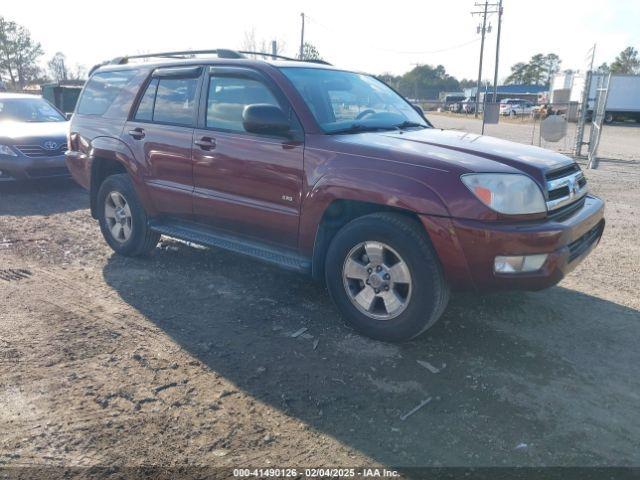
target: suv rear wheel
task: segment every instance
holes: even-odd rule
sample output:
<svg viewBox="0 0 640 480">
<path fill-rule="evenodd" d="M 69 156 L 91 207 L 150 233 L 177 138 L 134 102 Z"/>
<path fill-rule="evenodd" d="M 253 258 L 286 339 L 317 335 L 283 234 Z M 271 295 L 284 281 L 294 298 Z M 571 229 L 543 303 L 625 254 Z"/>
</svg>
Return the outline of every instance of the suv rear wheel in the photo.
<svg viewBox="0 0 640 480">
<path fill-rule="evenodd" d="M 131 180 L 127 174 L 118 174 L 107 177 L 100 187 L 97 198 L 98 204 L 98 217 L 102 233 L 106 241 L 116 253 L 126 256 L 138 256 L 150 253 L 156 246 L 160 238 L 159 234 L 149 229 L 147 216 L 134 190 Z"/>
<path fill-rule="evenodd" d="M 330 294 L 346 321 L 363 334 L 379 340 L 392 341 L 404 341 L 416 337 L 434 324 L 445 309 L 449 296 L 449 290 L 443 276 L 439 261 L 424 231 L 416 221 L 399 214 L 385 212 L 368 215 L 354 220 L 345 226 L 336 234 L 327 252 L 325 269 L 327 286 Z"/>
</svg>

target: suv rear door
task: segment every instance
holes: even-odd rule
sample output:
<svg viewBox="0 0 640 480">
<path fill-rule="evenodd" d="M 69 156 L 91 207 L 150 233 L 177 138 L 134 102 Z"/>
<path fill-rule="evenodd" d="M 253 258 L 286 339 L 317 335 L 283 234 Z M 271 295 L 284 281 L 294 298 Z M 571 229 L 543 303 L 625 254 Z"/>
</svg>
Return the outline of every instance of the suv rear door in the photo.
<svg viewBox="0 0 640 480">
<path fill-rule="evenodd" d="M 303 160 L 303 134 L 302 129 L 291 107 L 279 88 L 268 78 L 256 70 L 244 67 L 216 67 L 210 67 L 204 78 L 198 127 L 194 136 L 194 214 L 202 221 L 221 229 L 288 247 L 297 247 L 297 242 L 302 186 Z M 243 127 L 242 114 L 245 106 L 258 103 L 278 105 L 291 120 L 291 133 L 289 137 L 262 135 L 247 132 Z"/>
<path fill-rule="evenodd" d="M 134 113 L 124 126 L 123 139 L 131 148 L 140 163 L 146 169 L 143 176 L 149 195 L 158 213 L 186 217 L 192 217 L 193 171 L 192 149 L 194 128 L 197 118 L 198 104 L 202 67 L 173 67 L 156 69 L 146 85 Z"/>
</svg>

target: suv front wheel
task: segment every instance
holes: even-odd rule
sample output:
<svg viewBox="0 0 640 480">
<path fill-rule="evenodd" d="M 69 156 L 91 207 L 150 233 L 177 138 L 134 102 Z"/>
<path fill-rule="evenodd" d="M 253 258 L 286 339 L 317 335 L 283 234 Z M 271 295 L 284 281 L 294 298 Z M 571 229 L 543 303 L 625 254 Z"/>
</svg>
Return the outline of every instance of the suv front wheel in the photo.
<svg viewBox="0 0 640 480">
<path fill-rule="evenodd" d="M 423 228 L 414 220 L 403 215 L 385 212 L 360 217 L 347 224 L 335 236 L 327 252 L 325 269 L 327 286 L 330 294 L 346 321 L 363 334 L 383 341 L 404 341 L 416 337 L 434 324 L 442 314 L 448 302 L 449 292 L 439 261 Z"/>
<path fill-rule="evenodd" d="M 147 215 L 138 198 L 128 174 L 118 174 L 107 177 L 100 187 L 97 198 L 98 212 L 98 219 L 103 236 L 112 249 L 117 253 L 126 256 L 140 256 L 150 253 L 156 246 L 160 238 L 159 234 L 149 229 Z"/>
</svg>

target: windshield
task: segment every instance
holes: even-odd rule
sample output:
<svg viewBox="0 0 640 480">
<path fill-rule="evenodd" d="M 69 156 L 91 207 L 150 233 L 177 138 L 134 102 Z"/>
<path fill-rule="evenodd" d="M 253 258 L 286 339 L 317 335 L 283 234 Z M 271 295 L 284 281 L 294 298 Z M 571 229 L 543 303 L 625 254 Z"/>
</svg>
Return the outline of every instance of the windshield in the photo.
<svg viewBox="0 0 640 480">
<path fill-rule="evenodd" d="M 410 128 L 414 127 L 423 128 L 427 127 L 427 121 L 404 99 L 383 83 L 371 76 L 351 72 L 314 68 L 283 67 L 282 71 L 290 80 L 303 98 L 323 130 L 328 133 L 335 133 L 385 129 Z"/>
<path fill-rule="evenodd" d="M 41 98 L 36 97 L 32 98 L 0 98 L 0 121 L 8 120 L 22 122 L 57 122 L 66 121 L 65 117 L 48 102 Z"/>
</svg>

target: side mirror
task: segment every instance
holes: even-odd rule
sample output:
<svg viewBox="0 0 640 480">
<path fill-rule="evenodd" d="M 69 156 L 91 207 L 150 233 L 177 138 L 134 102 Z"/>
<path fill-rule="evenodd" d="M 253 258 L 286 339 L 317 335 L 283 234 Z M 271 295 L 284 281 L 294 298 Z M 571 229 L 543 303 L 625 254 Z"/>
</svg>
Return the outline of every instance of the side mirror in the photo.
<svg viewBox="0 0 640 480">
<path fill-rule="evenodd" d="M 266 104 L 252 104 L 246 106 L 243 111 L 243 127 L 248 132 L 259 134 L 276 135 L 284 135 L 288 133 L 290 129 L 290 125 L 289 121 L 281 109 L 277 106 Z"/>
<path fill-rule="evenodd" d="M 68 112 L 70 113 L 65 113 L 65 116 L 66 120 L 71 120 L 72 116 L 73 116 L 73 112 Z"/>
<path fill-rule="evenodd" d="M 412 104 L 413 107 L 419 115 L 423 118 L 425 117 L 423 109 L 418 105 Z"/>
</svg>

